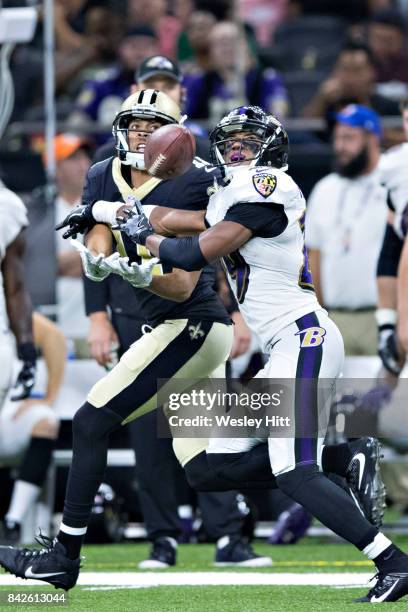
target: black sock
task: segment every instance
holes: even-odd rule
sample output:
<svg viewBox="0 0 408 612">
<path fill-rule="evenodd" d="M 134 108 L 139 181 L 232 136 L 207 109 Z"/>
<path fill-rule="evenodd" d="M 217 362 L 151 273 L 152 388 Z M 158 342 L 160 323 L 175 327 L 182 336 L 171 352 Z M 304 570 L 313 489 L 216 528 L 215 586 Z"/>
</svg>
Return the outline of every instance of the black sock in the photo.
<svg viewBox="0 0 408 612">
<path fill-rule="evenodd" d="M 76 536 L 68 534 L 60 530 L 57 535 L 57 539 L 66 549 L 68 557 L 73 560 L 77 559 L 80 555 L 81 549 L 85 535 Z"/>
<path fill-rule="evenodd" d="M 347 469 L 353 456 L 352 443 L 343 443 L 338 445 L 326 446 L 323 447 L 322 458 L 322 468 L 325 473 L 333 473 L 344 477 L 346 475 Z"/>
<path fill-rule="evenodd" d="M 103 479 L 107 458 L 109 435 L 118 425 L 118 417 L 102 407 L 98 409 L 86 402 L 76 413 L 73 420 L 73 452 L 72 461 L 69 473 L 63 513 L 62 524 L 69 529 L 82 530 L 87 527 L 94 502 L 94 498 Z M 61 530 L 58 535 L 58 539 L 67 549 L 69 558 L 78 558 L 84 535 L 71 535 Z"/>
<path fill-rule="evenodd" d="M 48 438 L 32 437 L 29 445 L 24 455 L 19 471 L 18 479 L 41 487 L 43 485 L 52 456 L 52 454 L 55 444 L 55 440 Z"/>
<path fill-rule="evenodd" d="M 379 555 L 373 560 L 377 568 L 381 571 L 398 571 L 403 561 L 404 565 L 405 572 L 406 570 L 408 558 L 406 554 L 398 547 L 394 544 L 392 544 L 387 548 Z"/>
</svg>

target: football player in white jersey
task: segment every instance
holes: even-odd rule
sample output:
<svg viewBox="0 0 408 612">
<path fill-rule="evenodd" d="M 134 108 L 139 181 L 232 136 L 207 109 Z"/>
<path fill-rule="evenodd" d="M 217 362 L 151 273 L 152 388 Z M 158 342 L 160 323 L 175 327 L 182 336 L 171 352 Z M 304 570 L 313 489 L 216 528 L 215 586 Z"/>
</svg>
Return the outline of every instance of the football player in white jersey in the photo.
<svg viewBox="0 0 408 612">
<path fill-rule="evenodd" d="M 377 275 L 377 281 L 379 296 L 379 303 L 376 315 L 379 331 L 379 354 L 386 370 L 397 378 L 401 372 L 405 361 L 405 356 L 408 352 L 408 295 L 407 291 L 408 267 L 408 249 L 406 245 L 408 229 L 408 142 L 392 148 L 381 156 L 379 166 L 381 183 L 386 187 L 388 194 L 389 218 L 379 261 Z M 405 136 L 408 141 L 408 100 L 401 104 Z"/>
<path fill-rule="evenodd" d="M 147 247 L 150 252 L 176 267 L 188 270 L 199 270 L 208 263 L 222 258 L 242 313 L 250 328 L 260 337 L 265 352 L 269 352 L 269 360 L 257 377 L 296 379 L 293 412 L 297 438 L 268 438 L 269 456 L 272 470 L 279 488 L 339 535 L 352 543 L 377 565 L 378 582 L 361 601 L 373 603 L 395 601 L 408 594 L 408 556 L 365 519 L 347 494 L 320 471 L 322 438 L 302 436 L 309 423 L 318 420 L 317 381 L 321 378 L 335 379 L 341 374 L 344 356 L 342 338 L 337 328 L 317 302 L 313 289 L 303 237 L 303 227 L 306 204 L 300 189 L 287 173 L 287 135 L 279 121 L 256 107 L 239 107 L 222 119 L 211 135 L 212 149 L 215 161 L 228 167 L 225 186 L 215 185 L 205 217 L 208 229 L 203 231 L 204 214 L 169 211 L 167 218 L 162 208 L 154 224 L 155 208 L 148 208 L 152 223 L 171 235 L 196 231 L 201 232 L 199 236 L 180 238 L 168 238 L 155 234 L 147 218 L 141 210 L 120 227 L 135 241 Z M 254 439 L 212 439 L 208 449 L 209 455 L 241 453 L 260 441 Z"/>
<path fill-rule="evenodd" d="M 11 368 L 14 342 L 10 331 L 10 327 L 15 337 L 17 344 L 18 357 L 23 363 L 23 367 L 18 377 L 17 382 L 18 389 L 15 394 L 16 399 L 22 399 L 28 396 L 34 382 L 36 355 L 33 339 L 31 302 L 24 283 L 23 266 L 24 239 L 23 232 L 28 223 L 25 207 L 21 199 L 0 181 L 0 339 L 0 408 L 10 387 L 12 374 Z"/>
<path fill-rule="evenodd" d="M 19 473 L 14 485 L 12 499 L 7 515 L 0 525 L 0 542 L 14 543 L 19 538 L 21 522 L 27 510 L 34 502 L 39 493 L 51 459 L 54 442 L 57 432 L 56 420 L 50 407 L 37 400 L 32 400 L 29 396 L 35 381 L 36 353 L 33 336 L 33 318 L 30 298 L 25 285 L 23 256 L 24 250 L 24 229 L 28 225 L 26 209 L 21 199 L 0 181 L 0 262 L 1 266 L 0 279 L 0 455 L 4 458 L 25 452 L 19 467 Z M 26 401 L 10 403 L 7 407 L 4 401 L 13 384 L 13 369 L 15 350 L 17 344 L 17 354 L 23 364 L 17 379 L 16 387 L 10 394 L 10 399 Z M 40 324 L 37 317 L 37 336 L 41 335 L 39 328 Z"/>
</svg>

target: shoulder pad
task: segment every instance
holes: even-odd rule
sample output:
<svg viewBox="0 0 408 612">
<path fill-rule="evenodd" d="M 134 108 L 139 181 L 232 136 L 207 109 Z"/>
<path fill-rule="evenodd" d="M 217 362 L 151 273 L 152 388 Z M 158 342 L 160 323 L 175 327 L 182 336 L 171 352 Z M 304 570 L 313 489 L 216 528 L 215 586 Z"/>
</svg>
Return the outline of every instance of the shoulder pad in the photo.
<svg viewBox="0 0 408 612">
<path fill-rule="evenodd" d="M 110 157 L 108 158 L 103 160 L 95 163 L 91 166 L 88 172 L 88 177 L 91 178 L 98 176 L 104 173 L 107 168 L 112 164 L 114 157 Z"/>
<path fill-rule="evenodd" d="M 234 171 L 233 178 L 230 185 L 237 190 L 238 201 L 257 202 L 264 201 L 288 205 L 293 198 L 301 193 L 299 188 L 290 176 L 281 170 L 265 166 L 252 168 L 244 167 L 240 167 L 238 172 Z"/>
</svg>

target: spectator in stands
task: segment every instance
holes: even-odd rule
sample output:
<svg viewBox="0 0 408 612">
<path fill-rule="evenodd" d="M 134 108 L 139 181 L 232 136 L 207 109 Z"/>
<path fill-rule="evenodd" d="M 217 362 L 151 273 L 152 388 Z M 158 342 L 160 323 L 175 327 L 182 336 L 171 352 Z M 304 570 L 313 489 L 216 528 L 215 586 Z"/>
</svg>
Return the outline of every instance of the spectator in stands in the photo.
<svg viewBox="0 0 408 612">
<path fill-rule="evenodd" d="M 212 13 L 203 11 L 194 11 L 190 16 L 187 22 L 185 31 L 181 32 L 178 42 L 178 58 L 183 64 L 183 68 L 186 73 L 193 73 L 199 71 L 206 71 L 211 69 L 210 46 L 210 34 L 213 27 L 216 23 L 216 18 Z"/>
<path fill-rule="evenodd" d="M 380 115 L 398 115 L 399 109 L 397 103 L 375 92 L 375 65 L 374 60 L 368 48 L 363 45 L 350 43 L 341 51 L 331 75 L 320 86 L 317 92 L 302 112 L 303 117 L 321 117 L 330 121 L 333 117 L 335 112 L 340 110 L 348 104 L 358 104 L 370 107 Z"/>
<path fill-rule="evenodd" d="M 33 330 L 35 346 L 41 351 L 47 371 L 47 385 L 44 398 L 28 398 L 20 402 L 7 402 L 0 413 L 0 460 L 20 458 L 18 476 L 14 484 L 10 505 L 1 526 L 0 543 L 4 545 L 14 545 L 19 542 L 21 534 L 21 525 L 27 512 L 37 500 L 45 480 L 52 457 L 52 452 L 58 433 L 58 418 L 52 408 L 57 396 L 63 377 L 66 349 L 65 338 L 55 324 L 38 313 L 33 313 Z"/>
<path fill-rule="evenodd" d="M 240 26 L 233 22 L 224 21 L 214 25 L 210 35 L 210 49 L 212 68 L 203 74 L 187 78 L 186 83 L 188 92 L 187 115 L 193 119 L 209 119 L 215 122 L 233 107 L 244 104 L 257 105 L 280 117 L 286 114 L 288 105 L 286 89 L 279 75 L 272 69 L 260 70 L 256 65 L 256 61 L 249 49 L 243 30 Z"/>
<path fill-rule="evenodd" d="M 262 46 L 266 47 L 272 43 L 273 34 L 277 26 L 282 22 L 286 15 L 288 6 L 288 0 L 238 0 L 240 18 L 245 22 L 249 24 L 254 28 L 257 42 Z"/>
<path fill-rule="evenodd" d="M 35 190 L 27 204 L 31 228 L 27 244 L 27 262 L 28 274 L 35 285 L 45 282 L 52 282 L 52 278 L 42 278 L 44 267 L 54 253 L 57 264 L 57 277 L 56 288 L 58 321 L 66 338 L 77 339 L 80 347 L 80 339 L 87 337 L 88 323 L 85 312 L 82 282 L 82 268 L 79 254 L 60 234 L 54 231 L 55 225 L 64 219 L 74 206 L 80 202 L 86 174 L 89 168 L 91 161 L 87 144 L 77 136 L 66 134 L 60 134 L 55 139 L 54 147 L 57 165 L 56 178 L 56 190 L 50 204 L 43 189 Z"/>
<path fill-rule="evenodd" d="M 167 14 L 166 0 L 128 0 L 128 12 L 127 21 L 130 27 L 138 27 L 143 26 L 151 28 L 156 34 L 158 41 L 158 48 L 151 52 L 144 53 L 149 56 L 157 51 L 172 58 L 176 58 L 176 52 L 177 40 L 183 26 L 179 19 Z"/>
<path fill-rule="evenodd" d="M 101 3 L 94 0 L 56 0 L 54 3 L 54 16 L 56 47 L 58 51 L 65 52 L 69 52 L 82 47 L 86 43 L 85 24 L 87 14 L 93 6 L 99 6 Z"/>
<path fill-rule="evenodd" d="M 71 96 L 77 95 L 80 86 L 83 82 L 96 76 L 96 72 L 111 66 L 115 60 L 117 50 L 122 34 L 122 22 L 118 14 L 102 6 L 90 8 L 85 16 L 84 33 L 82 44 L 69 50 L 56 50 L 56 86 L 58 94 L 67 93 Z"/>
<path fill-rule="evenodd" d="M 186 90 L 183 84 L 183 77 L 178 64 L 165 56 L 156 55 L 151 57 L 147 57 L 141 64 L 135 75 L 135 79 L 136 83 L 132 86 L 132 91 L 139 89 L 157 89 L 164 92 L 170 97 L 183 109 L 186 99 Z M 197 124 L 187 121 L 186 124 L 195 137 L 196 141 L 196 156 L 210 162 L 209 143 L 207 135 L 203 129 Z M 94 162 L 102 160 L 117 154 L 114 140 L 112 137 L 107 143 L 97 149 L 94 159 Z"/>
<path fill-rule="evenodd" d="M 340 2 L 337 0 L 289 0 L 289 12 L 290 16 L 295 16 L 311 14 L 321 14 L 337 16 L 346 19 L 351 22 L 355 22 L 360 21 L 368 17 L 372 13 L 392 6 L 392 0 L 341 0 Z"/>
<path fill-rule="evenodd" d="M 401 15 L 395 10 L 386 10 L 377 13 L 372 16 L 368 25 L 368 44 L 375 61 L 376 67 L 376 79 L 377 83 L 384 83 L 388 81 L 399 82 L 405 84 L 404 91 L 408 83 L 408 54 L 405 44 L 405 35 L 406 31 L 404 21 Z M 398 89 L 396 98 L 401 98 L 401 91 Z"/>
<path fill-rule="evenodd" d="M 309 250 L 309 261 L 316 292 L 320 303 L 329 309 L 330 314 L 342 333 L 347 355 L 375 355 L 377 351 L 377 332 L 374 314 L 377 302 L 376 268 L 385 228 L 387 212 L 385 189 L 380 185 L 378 166 L 380 151 L 381 128 L 378 115 L 369 108 L 358 105 L 350 105 L 336 115 L 333 144 L 336 160 L 336 170 L 318 182 L 309 197 L 306 219 L 306 244 Z"/>
<path fill-rule="evenodd" d="M 77 100 L 76 111 L 71 115 L 72 125 L 92 125 L 92 122 L 100 126 L 107 126 L 112 124 L 113 119 L 123 100 L 129 95 L 130 87 L 134 81 L 134 75 L 135 71 L 145 57 L 157 53 L 157 41 L 154 31 L 146 26 L 139 26 L 128 30 L 118 46 L 117 66 L 102 73 L 96 78 L 85 83 Z M 107 139 L 105 135 L 99 142 Z"/>
</svg>

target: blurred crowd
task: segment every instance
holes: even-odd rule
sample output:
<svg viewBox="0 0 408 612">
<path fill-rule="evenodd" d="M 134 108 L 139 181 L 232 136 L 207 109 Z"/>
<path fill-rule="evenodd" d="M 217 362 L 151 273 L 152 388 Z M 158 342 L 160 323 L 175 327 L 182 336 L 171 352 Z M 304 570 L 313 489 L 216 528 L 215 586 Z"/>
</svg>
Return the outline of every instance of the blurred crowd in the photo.
<svg viewBox="0 0 408 612">
<path fill-rule="evenodd" d="M 348 1 L 288 0 L 127 0 L 119 3 L 109 0 L 55 0 L 55 52 L 58 119 L 86 126 L 92 132 L 96 128 L 107 127 L 133 82 L 135 72 L 145 57 L 160 54 L 180 63 L 187 100 L 185 109 L 190 118 L 211 125 L 230 107 L 247 102 L 260 105 L 282 118 L 297 116 L 330 118 L 330 111 L 346 102 L 367 103 L 382 115 L 394 115 L 398 112 L 396 101 L 406 94 L 408 77 L 405 22 L 408 10 L 405 0 L 352 0 Z M 15 50 L 12 60 L 12 69 L 16 90 L 16 101 L 12 121 L 42 119 L 43 16 L 39 4 L 39 21 L 34 41 Z"/>
</svg>

